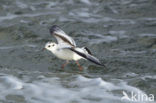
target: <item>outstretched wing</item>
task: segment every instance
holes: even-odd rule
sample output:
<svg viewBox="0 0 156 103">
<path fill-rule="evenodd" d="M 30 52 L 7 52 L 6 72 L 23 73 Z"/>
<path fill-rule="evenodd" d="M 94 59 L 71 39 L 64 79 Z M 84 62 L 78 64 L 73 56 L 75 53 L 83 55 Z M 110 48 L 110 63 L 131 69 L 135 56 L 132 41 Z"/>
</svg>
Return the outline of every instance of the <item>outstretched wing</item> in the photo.
<svg viewBox="0 0 156 103">
<path fill-rule="evenodd" d="M 101 63 L 97 58 L 87 53 L 80 52 L 80 51 L 75 48 L 68 48 L 71 50 L 84 58 L 98 65 L 103 66 L 106 68 L 106 66 Z"/>
<path fill-rule="evenodd" d="M 75 41 L 62 30 L 56 25 L 53 25 L 50 29 L 50 31 L 51 35 L 55 36 L 55 37 L 57 40 L 58 44 L 65 44 L 69 45 L 73 47 L 76 47 L 76 45 Z"/>
</svg>

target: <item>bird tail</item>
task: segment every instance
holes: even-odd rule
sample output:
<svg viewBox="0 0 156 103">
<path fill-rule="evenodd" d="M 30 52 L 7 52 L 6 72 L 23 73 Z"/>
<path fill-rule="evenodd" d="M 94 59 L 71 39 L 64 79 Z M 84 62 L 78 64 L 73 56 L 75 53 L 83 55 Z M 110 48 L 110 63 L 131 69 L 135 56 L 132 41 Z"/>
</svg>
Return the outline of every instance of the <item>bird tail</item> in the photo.
<svg viewBox="0 0 156 103">
<path fill-rule="evenodd" d="M 93 56 L 88 53 L 88 54 L 80 52 L 80 51 L 73 49 L 75 48 L 70 48 L 71 50 L 84 58 L 90 61 L 91 62 L 92 62 L 98 65 L 106 67 L 105 65 L 100 62 L 97 58 Z"/>
</svg>

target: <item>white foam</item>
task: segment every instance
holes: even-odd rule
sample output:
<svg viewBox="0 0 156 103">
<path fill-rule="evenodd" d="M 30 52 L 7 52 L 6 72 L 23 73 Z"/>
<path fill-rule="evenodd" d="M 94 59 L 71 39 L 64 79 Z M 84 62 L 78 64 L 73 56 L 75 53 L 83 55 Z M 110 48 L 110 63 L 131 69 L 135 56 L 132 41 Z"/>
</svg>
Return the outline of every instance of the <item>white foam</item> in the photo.
<svg viewBox="0 0 156 103">
<path fill-rule="evenodd" d="M 96 103 L 113 102 L 113 101 L 119 103 L 121 102 L 121 98 L 120 95 L 115 95 L 113 91 L 121 91 L 121 96 L 123 90 L 127 91 L 142 92 L 141 90 L 132 86 L 127 85 L 127 83 L 121 80 L 115 80 L 120 82 L 116 83 L 110 82 L 104 80 L 101 78 L 88 78 L 81 75 L 77 75 L 73 77 L 72 76 L 66 77 L 70 80 L 62 80 L 62 78 L 56 77 L 50 77 L 40 76 L 36 77 L 39 79 L 36 79 L 31 82 L 29 82 L 23 81 L 16 77 L 12 76 L 5 75 L 0 77 L 1 84 L 0 85 L 0 94 L 0 98 L 5 101 L 5 97 L 9 94 L 22 95 L 28 103 L 67 103 L 71 102 L 88 103 L 92 103 L 96 102 Z M 4 88 L 7 84 L 12 85 L 8 88 Z M 28 75 L 27 78 L 29 78 L 30 79 Z M 19 91 L 15 91 L 15 89 L 17 90 Z M 2 87 L 3 84 L 3 89 Z"/>
<path fill-rule="evenodd" d="M 80 17 L 89 17 L 91 15 L 87 12 L 80 12 L 78 13 Z"/>
<path fill-rule="evenodd" d="M 84 77 L 80 75 L 79 75 L 76 82 L 80 82 L 80 86 L 82 84 L 83 85 L 87 84 L 86 85 L 94 86 L 98 86 L 106 89 L 107 90 L 114 90 L 112 89 L 116 88 L 113 84 L 105 81 L 100 78 L 90 79 Z M 81 82 L 82 82 L 82 83 L 81 84 Z"/>
<path fill-rule="evenodd" d="M 124 77 L 134 77 L 138 76 L 138 74 L 131 72 L 124 74 Z M 127 53 L 126 52 L 126 54 L 127 54 Z"/>
<path fill-rule="evenodd" d="M 25 45 L 21 45 L 9 46 L 0 46 L 0 49 L 4 50 L 7 49 L 14 49 L 17 48 L 15 49 L 20 48 L 27 47 L 36 48 L 37 46 L 38 45 L 30 44 L 23 44 Z"/>
<path fill-rule="evenodd" d="M 12 14 L 9 13 L 5 16 L 0 16 L 0 22 L 6 20 L 10 20 L 15 18 L 19 16 Z"/>
<path fill-rule="evenodd" d="M 113 13 L 118 14 L 120 12 L 116 11 L 118 10 L 111 6 L 108 7 L 111 9 Z"/>
<path fill-rule="evenodd" d="M 126 36 L 126 31 L 123 30 L 115 31 L 112 30 L 108 32 L 112 35 L 114 35 L 120 38 L 128 38 L 127 34 Z"/>
<path fill-rule="evenodd" d="M 44 12 L 34 13 L 28 14 L 30 13 L 26 14 L 18 15 L 8 13 L 6 16 L 0 16 L 0 22 L 7 20 L 10 20 L 21 17 L 35 17 L 45 15 L 57 14 L 60 12 L 53 12 L 49 11 L 51 12 Z"/>
<path fill-rule="evenodd" d="M 29 7 L 26 5 L 27 4 L 20 1 L 18 1 L 16 0 L 16 4 L 18 7 L 23 9 Z"/>
<path fill-rule="evenodd" d="M 152 18 L 139 18 L 142 20 L 154 21 L 156 21 L 156 18 L 154 18 L 150 17 Z"/>
<path fill-rule="evenodd" d="M 49 9 L 51 9 L 52 6 L 56 6 L 58 2 L 51 2 L 53 1 L 49 2 L 47 6 L 45 6 Z"/>
<path fill-rule="evenodd" d="M 91 5 L 91 4 L 90 0 L 81 0 L 81 2 L 87 4 L 87 5 Z"/>
<path fill-rule="evenodd" d="M 21 81 L 15 77 L 11 76 L 4 76 L 0 77 L 1 84 L 3 84 L 5 89 L 5 87 L 8 89 L 22 89 L 23 87 L 23 85 Z"/>
<path fill-rule="evenodd" d="M 142 80 L 149 79 L 156 79 L 156 75 L 146 75 L 140 78 L 144 79 Z"/>
<path fill-rule="evenodd" d="M 122 25 L 134 24 L 137 23 L 133 20 L 129 19 L 119 19 L 107 17 L 103 17 L 103 19 L 99 21 L 112 22 L 110 21 L 115 22 L 119 22 L 121 26 Z"/>
<path fill-rule="evenodd" d="M 117 37 L 113 36 L 103 36 L 103 38 L 91 39 L 90 44 L 98 44 L 103 42 L 110 43 L 114 41 L 117 41 L 119 39 Z"/>
<path fill-rule="evenodd" d="M 139 34 L 139 36 L 144 37 L 156 37 L 156 34 L 146 33 L 142 33 L 144 34 Z"/>
<path fill-rule="evenodd" d="M 91 41 L 88 43 L 93 44 L 98 44 L 103 42 L 110 43 L 114 41 L 117 41 L 118 40 L 118 36 L 116 35 L 114 35 L 110 36 L 112 35 L 106 36 L 103 34 L 99 34 L 92 32 L 89 32 L 85 33 L 80 33 L 83 34 L 84 37 L 82 38 L 85 39 L 87 42 L 87 40 Z M 89 39 L 88 36 L 93 36 L 97 39 Z M 86 35 L 87 33 L 87 37 L 85 37 Z"/>
<path fill-rule="evenodd" d="M 92 15 L 89 13 L 89 9 L 87 8 L 81 8 L 79 9 L 74 10 L 71 12 L 69 12 L 69 15 L 74 17 L 77 18 L 81 17 L 83 18 L 86 17 L 84 18 L 89 17 Z"/>
</svg>

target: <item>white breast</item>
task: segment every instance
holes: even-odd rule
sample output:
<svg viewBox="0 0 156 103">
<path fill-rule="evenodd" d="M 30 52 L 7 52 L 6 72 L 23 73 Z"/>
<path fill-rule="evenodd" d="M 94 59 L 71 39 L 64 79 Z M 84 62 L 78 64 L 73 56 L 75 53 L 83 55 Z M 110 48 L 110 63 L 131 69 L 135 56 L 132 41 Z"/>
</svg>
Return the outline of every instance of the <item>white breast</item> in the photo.
<svg viewBox="0 0 156 103">
<path fill-rule="evenodd" d="M 72 51 L 68 49 L 58 49 L 54 52 L 52 53 L 57 56 L 59 58 L 65 60 L 76 60 L 74 61 L 81 59 L 82 57 Z"/>
</svg>

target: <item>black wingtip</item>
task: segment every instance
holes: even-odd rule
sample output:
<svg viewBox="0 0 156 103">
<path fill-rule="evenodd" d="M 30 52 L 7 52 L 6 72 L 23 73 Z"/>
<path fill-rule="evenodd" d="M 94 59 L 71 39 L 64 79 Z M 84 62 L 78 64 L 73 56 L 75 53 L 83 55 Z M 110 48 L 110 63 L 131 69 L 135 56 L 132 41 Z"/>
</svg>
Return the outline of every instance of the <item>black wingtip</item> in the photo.
<svg viewBox="0 0 156 103">
<path fill-rule="evenodd" d="M 56 25 L 52 25 L 54 26 L 51 26 L 49 30 L 52 35 L 55 31 L 56 31 L 60 29 L 60 27 Z"/>
<path fill-rule="evenodd" d="M 103 64 L 101 62 L 97 62 L 90 60 L 91 61 L 98 65 L 103 67 L 107 69 L 107 67 Z"/>
<path fill-rule="evenodd" d="M 100 66 L 101 66 L 107 69 L 107 68 L 104 64 L 100 64 Z"/>
<path fill-rule="evenodd" d="M 108 68 L 103 64 L 102 64 L 98 61 L 93 60 L 93 58 L 89 58 L 84 54 L 72 48 L 69 49 L 73 51 L 76 53 L 81 56 L 94 63 L 100 66 L 102 66 L 106 68 Z"/>
<path fill-rule="evenodd" d="M 91 51 L 86 47 L 83 48 L 88 52 L 88 54 L 92 55 Z"/>
</svg>

